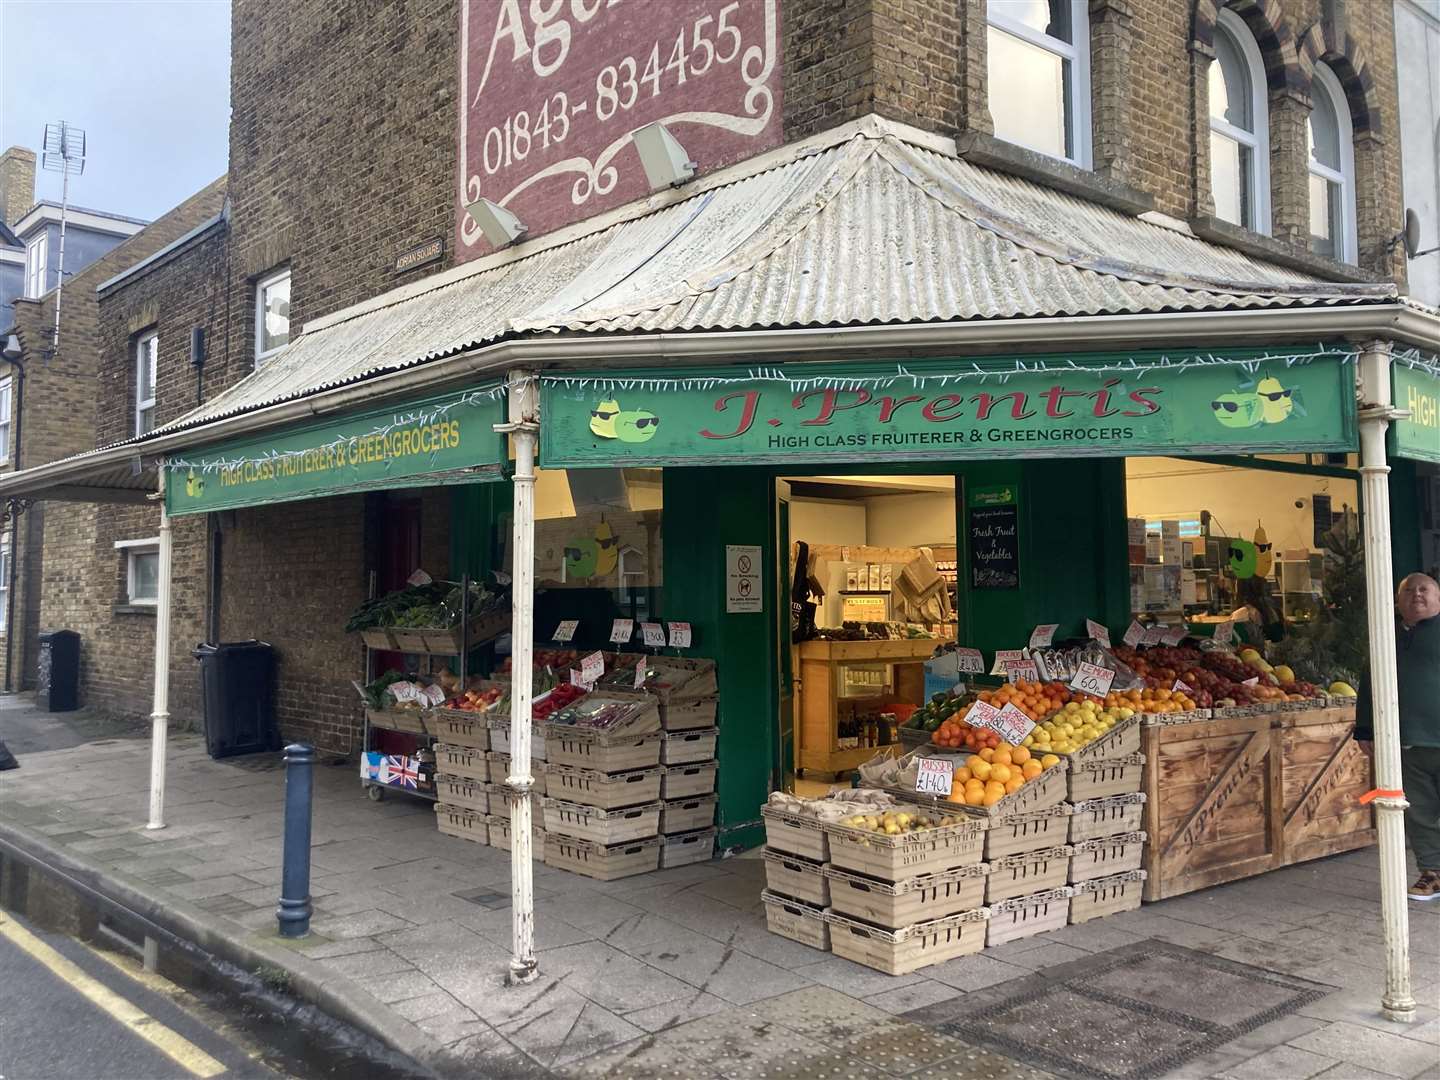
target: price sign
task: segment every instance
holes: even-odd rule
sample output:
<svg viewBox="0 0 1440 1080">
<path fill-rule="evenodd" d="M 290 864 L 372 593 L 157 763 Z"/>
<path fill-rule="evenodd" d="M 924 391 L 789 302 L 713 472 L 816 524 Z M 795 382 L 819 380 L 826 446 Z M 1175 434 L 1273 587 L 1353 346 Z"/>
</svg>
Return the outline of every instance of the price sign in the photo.
<svg viewBox="0 0 1440 1080">
<path fill-rule="evenodd" d="M 971 707 L 964 716 L 964 721 L 974 727 L 990 727 L 994 719 L 999 716 L 1000 709 L 988 703 L 977 701 Z"/>
<path fill-rule="evenodd" d="M 692 640 L 691 627 L 688 622 L 673 622 L 668 622 L 669 646 L 676 648 L 687 648 L 691 646 Z"/>
<path fill-rule="evenodd" d="M 955 653 L 958 671 L 962 672 L 979 674 L 984 672 L 983 656 L 979 649 L 965 648 L 956 648 Z"/>
<path fill-rule="evenodd" d="M 421 693 L 427 703 L 433 707 L 442 705 L 446 699 L 445 691 L 438 685 L 432 684 L 425 687 Z"/>
<path fill-rule="evenodd" d="M 648 671 L 647 666 L 642 659 L 636 666 L 635 671 L 634 688 L 638 690 L 643 688 L 648 676 Z"/>
<path fill-rule="evenodd" d="M 1241 685 L 1252 687 L 1258 685 L 1258 676 L 1255 676 L 1243 681 Z"/>
<path fill-rule="evenodd" d="M 406 682 L 396 682 L 387 688 L 398 704 L 407 703 L 423 703 L 421 691 L 413 684 Z"/>
<path fill-rule="evenodd" d="M 603 675 L 605 666 L 603 652 L 597 651 L 586 656 L 581 659 L 580 672 L 583 679 L 588 683 L 592 684 Z"/>
<path fill-rule="evenodd" d="M 1007 671 L 1006 663 L 1025 659 L 1024 650 L 996 650 L 994 665 L 990 671 L 991 675 L 1005 675 Z"/>
<path fill-rule="evenodd" d="M 552 640 L 559 642 L 568 642 L 572 640 L 578 628 L 579 620 L 573 619 L 569 619 L 560 621 L 552 636 Z"/>
<path fill-rule="evenodd" d="M 1082 661 L 1069 685 L 1073 689 L 1102 698 L 1109 692 L 1116 673 L 1110 669 Z"/>
<path fill-rule="evenodd" d="M 648 647 L 663 648 L 666 644 L 666 640 L 664 630 L 661 624 L 652 622 L 641 622 L 641 629 L 643 644 Z"/>
<path fill-rule="evenodd" d="M 1166 645 L 1173 646 L 1178 645 L 1186 635 L 1187 631 L 1185 626 L 1177 627 L 1167 628 L 1162 636 L 1162 643 Z"/>
<path fill-rule="evenodd" d="M 1133 619 L 1123 636 L 1123 643 L 1132 648 L 1142 643 L 1145 635 L 1145 628 Z"/>
<path fill-rule="evenodd" d="M 586 681 L 581 670 L 572 668 L 569 677 L 570 684 L 589 692 L 593 686 L 593 681 Z"/>
<path fill-rule="evenodd" d="M 1232 643 L 1234 639 L 1234 625 L 1232 621 L 1227 621 L 1216 624 L 1212 640 L 1218 645 L 1228 645 Z"/>
<path fill-rule="evenodd" d="M 1035 682 L 1039 681 L 1038 667 L 1033 660 L 1006 660 L 1006 673 L 1007 682 L 1014 683 L 1022 681 Z"/>
<path fill-rule="evenodd" d="M 1161 644 L 1167 628 L 1163 626 L 1156 625 L 1149 628 L 1145 631 L 1144 637 L 1142 643 L 1147 646 L 1153 646 Z"/>
<path fill-rule="evenodd" d="M 1005 742 L 1017 747 L 1034 729 L 1036 725 L 1019 708 L 1008 702 L 987 726 L 998 733 Z"/>
<path fill-rule="evenodd" d="M 950 796 L 955 766 L 954 759 L 922 757 L 917 760 L 918 769 L 915 789 L 917 793 L 931 794 L 938 796 Z"/>
<path fill-rule="evenodd" d="M 632 639 L 634 631 L 634 619 L 614 619 L 612 623 L 612 628 L 609 639 L 613 644 L 626 644 Z"/>
<path fill-rule="evenodd" d="M 1086 627 L 1088 636 L 1106 649 L 1111 648 L 1111 643 L 1108 628 L 1093 620 L 1087 618 Z"/>
<path fill-rule="evenodd" d="M 1182 680 L 1176 679 L 1171 689 L 1185 694 L 1188 696 L 1192 695 L 1196 692 L 1187 684 Z"/>
<path fill-rule="evenodd" d="M 1035 627 L 1029 639 L 1029 647 L 1032 649 L 1048 647 L 1052 642 L 1059 624 L 1040 624 Z"/>
<path fill-rule="evenodd" d="M 430 575 L 422 569 L 416 569 L 406 580 L 408 585 L 415 587 L 431 584 L 433 580 Z"/>
</svg>

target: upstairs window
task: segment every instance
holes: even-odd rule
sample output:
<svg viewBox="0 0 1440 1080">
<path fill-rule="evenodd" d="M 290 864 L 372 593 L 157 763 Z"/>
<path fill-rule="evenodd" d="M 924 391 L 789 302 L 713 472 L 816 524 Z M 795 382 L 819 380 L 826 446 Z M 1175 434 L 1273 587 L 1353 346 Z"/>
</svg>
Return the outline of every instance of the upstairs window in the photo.
<svg viewBox="0 0 1440 1080">
<path fill-rule="evenodd" d="M 0 464 L 9 463 L 11 456 L 11 441 L 13 394 L 13 383 L 10 377 L 0 378 Z"/>
<path fill-rule="evenodd" d="M 1307 123 L 1309 150 L 1309 215 L 1312 251 L 1345 262 L 1356 262 L 1356 242 L 1353 134 L 1345 96 L 1338 79 L 1328 67 L 1321 64 L 1316 66 L 1312 83 L 1312 111 Z"/>
<path fill-rule="evenodd" d="M 152 537 L 143 539 L 115 541 L 115 548 L 122 553 L 124 560 L 125 593 L 122 602 L 131 605 L 155 606 L 158 600 L 159 566 L 159 538 Z"/>
<path fill-rule="evenodd" d="M 290 333 L 290 304 L 291 282 L 290 271 L 286 269 L 271 274 L 257 281 L 255 295 L 255 356 L 257 366 L 264 360 L 278 352 L 288 344 Z"/>
<path fill-rule="evenodd" d="M 42 233 L 27 245 L 24 293 L 25 298 L 39 298 L 44 294 L 47 276 L 48 250 L 48 234 Z"/>
<path fill-rule="evenodd" d="M 154 429 L 157 378 L 158 372 L 158 332 L 149 332 L 137 338 L 135 358 L 136 373 L 135 384 L 135 436 L 141 436 Z"/>
<path fill-rule="evenodd" d="M 1088 9 L 1085 0 L 987 0 L 988 100 L 996 137 L 1087 169 L 1090 163 L 1090 114 Z"/>
<path fill-rule="evenodd" d="M 1211 187 L 1217 217 L 1256 232 L 1269 233 L 1269 159 L 1268 114 L 1263 63 L 1256 40 L 1240 18 L 1226 8 L 1220 12 L 1214 39 L 1215 57 L 1209 68 Z"/>
</svg>

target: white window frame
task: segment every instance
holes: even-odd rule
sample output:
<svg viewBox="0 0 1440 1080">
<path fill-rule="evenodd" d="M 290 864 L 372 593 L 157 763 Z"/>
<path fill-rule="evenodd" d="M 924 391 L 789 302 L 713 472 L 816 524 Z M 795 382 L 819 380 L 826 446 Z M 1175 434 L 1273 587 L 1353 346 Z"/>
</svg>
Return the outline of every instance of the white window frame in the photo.
<svg viewBox="0 0 1440 1080">
<path fill-rule="evenodd" d="M 1240 223 L 1241 227 L 1266 235 L 1271 234 L 1271 203 L 1270 196 L 1268 86 L 1263 59 L 1253 33 L 1241 18 L 1228 8 L 1220 9 L 1215 33 L 1224 33 L 1238 48 L 1249 72 L 1252 98 L 1251 108 L 1255 131 L 1250 133 L 1210 114 L 1209 119 L 1210 130 L 1226 136 L 1251 149 L 1251 182 L 1254 223 Z"/>
<path fill-rule="evenodd" d="M 255 366 L 259 367 L 265 360 L 276 355 L 288 346 L 289 342 L 269 350 L 262 351 L 261 343 L 264 339 L 264 296 L 266 288 L 283 280 L 292 278 L 289 266 L 274 271 L 258 279 L 255 284 L 254 293 L 254 334 Z"/>
<path fill-rule="evenodd" d="M 158 374 L 158 331 L 153 330 L 142 333 L 136 340 L 134 356 L 136 380 L 135 385 L 134 434 L 137 437 L 145 434 L 154 427 L 153 417 L 150 429 L 144 428 L 143 419 L 145 411 L 154 412 L 156 406 Z M 150 391 L 150 397 L 141 398 L 142 375 L 145 364 L 153 363 Z M 153 354 L 150 347 L 153 342 Z"/>
<path fill-rule="evenodd" d="M 135 597 L 136 556 L 154 554 L 158 559 L 159 541 L 158 537 L 116 541 L 114 545 L 115 549 L 124 553 L 126 560 L 126 594 L 125 603 L 132 606 L 156 606 L 158 602 L 158 579 L 157 582 L 157 597 L 149 598 L 139 598 Z"/>
<path fill-rule="evenodd" d="M 1341 193 L 1341 242 L 1337 247 L 1336 259 L 1351 264 L 1358 262 L 1353 131 L 1348 99 L 1338 78 L 1328 66 L 1321 63 L 1314 68 L 1312 83 L 1315 92 L 1326 94 L 1336 118 L 1341 168 L 1338 172 L 1316 161 L 1307 151 L 1308 172 L 1338 185 Z"/>
<path fill-rule="evenodd" d="M 0 637 L 4 637 L 8 626 L 10 594 L 10 565 L 13 558 L 13 532 L 7 531 L 0 539 Z"/>
<path fill-rule="evenodd" d="M 7 464 L 11 461 L 11 437 L 13 414 L 13 378 L 8 375 L 0 379 L 0 465 Z"/>
<path fill-rule="evenodd" d="M 37 299 L 45 294 L 48 275 L 48 231 L 44 231 L 26 244 L 26 256 L 24 296 L 29 299 Z"/>
<path fill-rule="evenodd" d="M 1073 84 L 1069 87 L 1072 104 L 1070 140 L 1074 156 L 1057 158 L 1083 169 L 1092 169 L 1092 149 L 1090 63 L 1088 0 L 1070 0 L 1074 44 L 1066 43 L 1005 14 L 1002 8 L 994 11 L 986 0 L 986 24 L 1069 61 Z M 1023 143 L 1016 144 L 1052 157 L 1049 152 Z M 987 94 L 995 92 L 994 86 L 987 86 Z"/>
</svg>

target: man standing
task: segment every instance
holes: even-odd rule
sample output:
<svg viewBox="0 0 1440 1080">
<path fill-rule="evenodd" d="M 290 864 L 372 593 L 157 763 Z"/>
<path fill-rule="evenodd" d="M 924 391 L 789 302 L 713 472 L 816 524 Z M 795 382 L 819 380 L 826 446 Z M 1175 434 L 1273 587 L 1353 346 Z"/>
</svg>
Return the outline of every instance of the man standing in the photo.
<svg viewBox="0 0 1440 1080">
<path fill-rule="evenodd" d="M 1400 625 L 1396 638 L 1399 715 L 1403 786 L 1409 807 L 1406 813 L 1406 831 L 1420 874 L 1407 893 L 1412 900 L 1440 900 L 1440 583 L 1426 574 L 1414 573 L 1403 579 L 1397 591 L 1396 602 Z M 1373 718 L 1370 681 L 1367 674 L 1359 690 L 1355 738 L 1368 752 L 1373 736 Z"/>
</svg>

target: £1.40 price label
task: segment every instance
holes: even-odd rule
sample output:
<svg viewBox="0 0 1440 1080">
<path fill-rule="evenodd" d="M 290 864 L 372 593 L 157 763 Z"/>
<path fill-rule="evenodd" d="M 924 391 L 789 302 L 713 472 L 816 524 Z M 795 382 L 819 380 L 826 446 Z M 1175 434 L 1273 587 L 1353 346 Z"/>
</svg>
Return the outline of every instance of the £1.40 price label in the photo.
<svg viewBox="0 0 1440 1080">
<path fill-rule="evenodd" d="M 1102 699 L 1109 691 L 1116 675 L 1113 670 L 1082 661 L 1069 685 L 1073 689 Z"/>
<path fill-rule="evenodd" d="M 1007 681 L 1013 683 L 1024 681 L 1031 682 L 1039 682 L 1038 666 L 1034 660 L 1021 660 L 1007 660 L 1005 664 Z"/>
<path fill-rule="evenodd" d="M 930 794 L 938 796 L 950 796 L 955 768 L 954 759 L 942 758 L 920 757 L 917 763 L 918 767 L 915 789 L 917 793 Z"/>
</svg>

